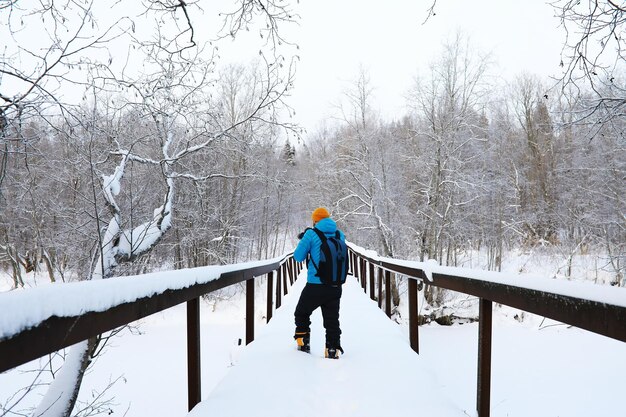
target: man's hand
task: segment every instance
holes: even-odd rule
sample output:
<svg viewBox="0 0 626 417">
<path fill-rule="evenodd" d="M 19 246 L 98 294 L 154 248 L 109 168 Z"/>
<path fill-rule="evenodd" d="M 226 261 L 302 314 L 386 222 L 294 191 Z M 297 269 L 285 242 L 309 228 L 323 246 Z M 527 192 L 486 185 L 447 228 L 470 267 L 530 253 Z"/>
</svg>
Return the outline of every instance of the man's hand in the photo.
<svg viewBox="0 0 626 417">
<path fill-rule="evenodd" d="M 306 231 L 310 229 L 308 226 L 306 229 L 297 236 L 299 240 L 301 240 L 306 232 Z"/>
</svg>

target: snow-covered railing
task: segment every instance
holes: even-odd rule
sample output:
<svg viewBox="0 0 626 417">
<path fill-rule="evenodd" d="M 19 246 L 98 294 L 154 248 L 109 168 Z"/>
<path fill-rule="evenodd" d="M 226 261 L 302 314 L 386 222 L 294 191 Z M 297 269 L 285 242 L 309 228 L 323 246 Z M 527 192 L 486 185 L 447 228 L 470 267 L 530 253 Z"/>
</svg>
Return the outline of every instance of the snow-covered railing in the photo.
<svg viewBox="0 0 626 417">
<path fill-rule="evenodd" d="M 267 275 L 267 322 L 271 319 L 274 306 L 280 308 L 282 295 L 287 294 L 289 284 L 293 284 L 302 266 L 289 254 L 269 260 L 221 266 L 212 266 L 90 281 L 54 284 L 46 287 L 0 293 L 0 373 L 61 349 L 182 303 L 187 302 L 188 397 L 189 411 L 200 401 L 200 297 L 211 292 L 246 281 L 246 345 L 254 339 L 254 278 Z M 277 281 L 274 286 L 274 273 Z"/>
<path fill-rule="evenodd" d="M 552 319 L 605 336 L 626 342 L 626 288 L 609 287 L 592 284 L 527 276 L 511 276 L 503 273 L 439 266 L 435 261 L 419 262 L 392 259 L 379 256 L 374 252 L 349 244 L 350 270 L 360 281 L 365 293 L 369 290 L 371 299 L 377 299 L 382 308 L 382 287 L 386 286 L 385 312 L 391 317 L 390 279 L 391 272 L 408 277 L 409 338 L 411 347 L 419 354 L 418 321 L 418 289 L 417 280 L 422 280 L 425 284 L 439 287 L 478 297 L 479 301 L 477 408 L 479 417 L 488 417 L 490 413 L 492 302 L 503 304 Z"/>
</svg>

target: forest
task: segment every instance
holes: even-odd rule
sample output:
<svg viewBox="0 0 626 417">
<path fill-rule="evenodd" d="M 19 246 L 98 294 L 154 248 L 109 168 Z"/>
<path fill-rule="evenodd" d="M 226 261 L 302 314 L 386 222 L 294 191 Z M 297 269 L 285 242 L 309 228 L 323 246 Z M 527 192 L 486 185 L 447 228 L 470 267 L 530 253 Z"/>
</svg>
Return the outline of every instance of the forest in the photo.
<svg viewBox="0 0 626 417">
<path fill-rule="evenodd" d="M 498 81 L 490 73 L 489 58 L 476 53 L 461 34 L 442 46 L 441 54 L 407 92 L 406 111 L 393 120 L 384 120 L 371 109 L 375 103 L 374 88 L 366 69 L 355 75 L 352 85 L 340 98 L 340 118 L 305 136 L 296 126 L 282 121 L 280 106 L 292 83 L 293 72 L 280 73 L 266 61 L 216 68 L 211 78 L 203 66 L 189 58 L 155 52 L 153 65 L 163 66 L 162 71 L 133 81 L 101 79 L 86 88 L 84 100 L 67 114 L 49 115 L 44 101 L 5 107 L 3 119 L 0 188 L 1 266 L 12 274 L 15 288 L 23 285 L 21 274 L 37 269 L 51 281 L 91 279 L 93 275 L 127 275 L 162 268 L 185 268 L 271 257 L 290 249 L 313 208 L 326 205 L 354 243 L 391 257 L 434 260 L 446 265 L 458 265 L 458 257 L 469 251 L 486 251 L 489 269 L 499 270 L 506 251 L 539 247 L 557 248 L 563 260 L 591 252 L 602 258 L 598 266 L 608 273 L 611 285 L 624 285 L 625 222 L 624 173 L 626 169 L 623 109 L 603 105 L 602 100 L 620 98 L 625 86 L 624 72 L 612 72 L 611 82 L 594 91 L 570 85 L 558 88 L 535 75 L 523 73 L 511 81 Z M 571 267 L 560 273 L 571 278 Z"/>
</svg>

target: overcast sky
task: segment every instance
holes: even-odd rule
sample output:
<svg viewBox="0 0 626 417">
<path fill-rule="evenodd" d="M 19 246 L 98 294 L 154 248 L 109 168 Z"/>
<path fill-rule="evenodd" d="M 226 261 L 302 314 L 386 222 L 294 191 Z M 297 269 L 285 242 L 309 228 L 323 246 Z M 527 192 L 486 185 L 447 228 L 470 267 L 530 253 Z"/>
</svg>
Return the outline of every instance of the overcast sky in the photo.
<svg viewBox="0 0 626 417">
<path fill-rule="evenodd" d="M 334 106 L 357 77 L 361 66 L 369 73 L 376 103 L 375 108 L 387 121 L 404 115 L 405 95 L 419 73 L 425 74 L 429 63 L 435 60 L 441 52 L 442 43 L 459 31 L 468 36 L 473 46 L 483 53 L 491 53 L 496 64 L 491 73 L 509 80 L 524 71 L 546 77 L 558 74 L 564 34 L 553 8 L 541 0 L 438 0 L 436 15 L 425 22 L 432 0 L 293 0 L 293 11 L 300 16 L 299 24 L 283 25 L 279 28 L 282 34 L 299 46 L 299 50 L 289 50 L 299 55 L 295 84 L 289 102 L 296 112 L 296 120 L 311 134 L 337 111 Z M 245 64 L 258 57 L 260 39 L 257 31 L 241 31 L 235 40 L 226 40 L 220 46 L 221 64 L 233 61 Z M 231 0 L 217 0 L 197 5 L 206 8 L 204 14 L 193 8 L 194 25 L 199 32 L 215 35 L 221 25 L 218 13 L 231 10 L 237 5 Z M 100 53 L 113 55 L 115 65 L 126 66 L 128 45 L 114 46 Z M 28 22 L 29 28 L 19 40 L 41 43 L 32 18 Z M 142 22 L 125 4 L 117 4 L 137 23 Z M 106 14 L 97 11 L 100 27 L 107 27 Z M 13 94 L 11 86 L 3 85 L 6 94 Z M 83 90 L 74 88 L 79 100 Z"/>
<path fill-rule="evenodd" d="M 361 64 L 369 73 L 378 109 L 385 118 L 401 117 L 405 101 L 403 97 L 418 73 L 425 70 L 441 51 L 441 44 L 458 30 L 469 36 L 473 45 L 482 52 L 491 53 L 496 64 L 492 72 L 509 80 L 524 71 L 547 77 L 558 73 L 561 49 L 564 35 L 552 8 L 542 0 L 438 0 L 435 16 L 424 22 L 432 0 L 388 0 L 382 1 L 362 0 L 302 0 L 294 7 L 301 17 L 300 27 L 293 29 L 291 37 L 299 44 L 301 60 L 298 64 L 295 89 L 292 93 L 291 103 L 297 113 L 298 120 L 310 133 L 318 127 L 320 121 L 332 115 L 333 104 L 357 76 Z"/>
</svg>

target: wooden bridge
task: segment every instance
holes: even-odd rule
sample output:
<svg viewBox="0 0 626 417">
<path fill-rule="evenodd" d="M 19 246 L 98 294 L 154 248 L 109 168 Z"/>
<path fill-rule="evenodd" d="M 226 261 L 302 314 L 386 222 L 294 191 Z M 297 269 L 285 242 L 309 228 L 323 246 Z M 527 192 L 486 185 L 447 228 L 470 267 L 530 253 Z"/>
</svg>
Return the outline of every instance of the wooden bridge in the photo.
<svg viewBox="0 0 626 417">
<path fill-rule="evenodd" d="M 82 293 L 102 294 L 104 288 L 114 293 L 121 283 L 145 279 L 150 285 L 139 285 L 132 295 L 117 297 L 99 307 L 82 299 L 73 300 L 75 310 L 52 306 L 34 317 L 12 319 L 21 324 L 14 329 L 0 329 L 0 373 L 37 358 L 184 302 L 187 302 L 188 407 L 194 417 L 211 415 L 217 404 L 211 396 L 200 406 L 200 296 L 242 282 L 246 282 L 246 344 L 255 339 L 254 319 L 254 279 L 264 279 L 267 284 L 267 321 L 276 328 L 282 322 L 291 322 L 292 309 L 272 319 L 302 268 L 289 254 L 272 260 L 226 266 L 188 269 L 185 279 L 161 282 L 151 274 L 140 277 L 128 277 L 50 286 L 44 296 L 51 300 L 72 293 L 80 284 Z M 501 274 L 440 267 L 420 263 L 381 258 L 359 248 L 350 246 L 350 274 L 359 280 L 347 284 L 345 296 L 353 298 L 342 307 L 342 316 L 347 318 L 361 310 L 377 305 L 390 317 L 391 311 L 390 285 L 392 274 L 408 278 L 409 324 L 409 343 L 414 359 L 419 352 L 418 313 L 418 281 L 474 296 L 479 298 L 479 319 L 476 398 L 476 410 L 480 417 L 490 416 L 492 303 L 504 304 L 626 342 L 626 301 L 620 288 L 615 299 L 599 296 L 591 292 L 582 296 L 577 289 L 565 282 L 553 289 L 549 284 L 551 280 L 521 282 Z M 2 294 L 0 308 L 3 312 L 10 311 L 11 303 L 37 303 L 38 294 L 36 289 Z M 425 397 L 423 409 L 431 410 L 430 415 L 456 415 L 454 410 L 441 411 L 448 407 L 435 390 Z M 373 408 L 372 397 L 357 379 L 349 386 L 363 391 L 362 407 Z M 407 369 L 389 372 L 410 372 L 415 361 L 406 356 Z M 417 378 L 409 389 L 426 389 Z M 372 325 L 372 332 L 385 332 L 385 325 Z M 280 407 L 268 415 L 277 416 L 294 414 L 280 413 Z M 284 372 L 273 370 L 274 376 L 288 377 Z M 394 355 L 407 355 L 406 351 L 399 350 Z M 268 410 L 276 407 L 269 402 L 265 405 Z M 259 344 L 255 348 L 262 353 L 264 348 Z M 245 364 L 240 367 L 245 372 Z"/>
</svg>

